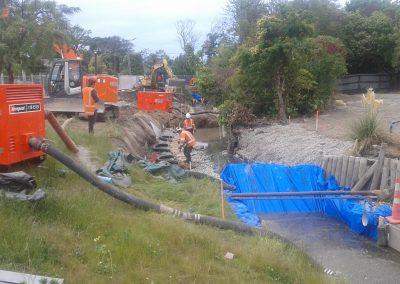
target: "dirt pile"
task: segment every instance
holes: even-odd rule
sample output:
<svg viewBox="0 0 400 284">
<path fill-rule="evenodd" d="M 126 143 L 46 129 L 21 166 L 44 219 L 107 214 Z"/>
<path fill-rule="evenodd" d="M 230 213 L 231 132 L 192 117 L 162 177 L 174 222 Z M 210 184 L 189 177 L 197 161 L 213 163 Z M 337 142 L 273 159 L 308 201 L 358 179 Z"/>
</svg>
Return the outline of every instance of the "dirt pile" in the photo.
<svg viewBox="0 0 400 284">
<path fill-rule="evenodd" d="M 348 153 L 352 147 L 352 143 L 347 141 L 343 141 L 326 137 L 319 134 L 314 131 L 306 130 L 301 123 L 293 123 L 286 126 L 276 125 L 260 127 L 249 130 L 242 130 L 239 142 L 239 147 L 237 154 L 252 161 L 265 162 L 271 162 L 292 165 L 316 162 L 321 155 L 339 155 Z"/>
</svg>

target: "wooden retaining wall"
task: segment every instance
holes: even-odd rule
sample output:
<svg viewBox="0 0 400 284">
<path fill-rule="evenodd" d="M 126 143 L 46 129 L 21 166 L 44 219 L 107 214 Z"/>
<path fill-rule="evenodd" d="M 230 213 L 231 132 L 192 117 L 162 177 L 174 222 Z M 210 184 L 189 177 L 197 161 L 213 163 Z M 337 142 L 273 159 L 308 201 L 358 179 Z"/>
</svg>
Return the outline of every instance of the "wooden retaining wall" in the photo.
<svg viewBox="0 0 400 284">
<path fill-rule="evenodd" d="M 320 166 L 327 172 L 327 176 L 334 175 L 341 186 L 354 187 L 360 179 L 374 163 L 376 161 L 361 157 L 348 156 L 342 155 L 344 156 L 327 156 L 321 157 L 317 163 Z M 379 182 L 378 184 L 378 188 L 370 188 L 371 182 L 367 183 L 363 189 L 364 190 L 379 190 L 388 189 L 394 193 L 395 179 L 400 176 L 400 163 L 398 159 L 393 159 L 385 158 L 381 169 L 378 173 Z"/>
</svg>

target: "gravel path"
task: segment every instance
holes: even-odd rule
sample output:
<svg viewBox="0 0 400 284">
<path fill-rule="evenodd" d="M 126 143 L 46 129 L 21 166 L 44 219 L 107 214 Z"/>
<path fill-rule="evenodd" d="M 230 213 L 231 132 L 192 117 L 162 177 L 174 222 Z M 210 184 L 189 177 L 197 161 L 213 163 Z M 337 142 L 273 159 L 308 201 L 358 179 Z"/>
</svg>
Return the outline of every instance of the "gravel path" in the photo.
<svg viewBox="0 0 400 284">
<path fill-rule="evenodd" d="M 271 162 L 290 165 L 309 163 L 316 162 L 321 155 L 339 155 L 348 153 L 352 147 L 352 143 L 348 141 L 344 141 L 326 137 L 317 133 L 314 131 L 306 130 L 301 123 L 293 123 L 286 126 L 276 125 L 261 127 L 250 130 L 246 130 L 242 131 L 239 141 L 239 149 L 237 153 L 241 156 L 252 161 L 263 162 Z"/>
</svg>

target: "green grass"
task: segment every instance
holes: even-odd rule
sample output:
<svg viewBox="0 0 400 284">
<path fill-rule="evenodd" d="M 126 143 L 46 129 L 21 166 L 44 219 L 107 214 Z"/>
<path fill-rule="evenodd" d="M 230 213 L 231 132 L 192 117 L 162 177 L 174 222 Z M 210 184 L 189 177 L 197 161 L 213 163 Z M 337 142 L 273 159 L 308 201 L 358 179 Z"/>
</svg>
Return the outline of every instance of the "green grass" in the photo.
<svg viewBox="0 0 400 284">
<path fill-rule="evenodd" d="M 95 189 L 72 172 L 68 172 L 64 177 L 59 174 L 63 166 L 49 157 L 42 167 L 25 169 L 37 177 L 38 183 L 45 188 L 48 195 L 44 201 L 36 204 L 0 200 L 0 268 L 37 274 L 65 278 L 66 283 L 238 283 L 321 283 L 328 282 L 323 273 L 311 264 L 303 253 L 293 247 L 270 238 L 256 236 L 250 237 L 201 225 L 195 225 L 174 217 L 138 210 L 120 202 Z M 220 216 L 220 200 L 217 186 L 208 181 L 198 181 L 189 179 L 178 185 L 174 185 L 144 173 L 141 169 L 133 168 L 132 173 L 134 185 L 129 191 L 140 196 L 172 205 L 178 208 L 216 216 Z M 74 135 L 95 153 L 99 151 L 110 150 L 113 146 L 106 134 L 98 132 L 97 136 L 105 140 L 101 143 L 91 143 L 91 138 L 84 135 L 80 138 L 78 129 Z M 234 260 L 227 260 L 223 257 L 228 251 L 235 254 Z M 59 145 L 59 141 L 50 132 L 50 136 L 55 143 Z M 234 218 L 232 213 L 226 208 L 229 218 Z"/>
</svg>

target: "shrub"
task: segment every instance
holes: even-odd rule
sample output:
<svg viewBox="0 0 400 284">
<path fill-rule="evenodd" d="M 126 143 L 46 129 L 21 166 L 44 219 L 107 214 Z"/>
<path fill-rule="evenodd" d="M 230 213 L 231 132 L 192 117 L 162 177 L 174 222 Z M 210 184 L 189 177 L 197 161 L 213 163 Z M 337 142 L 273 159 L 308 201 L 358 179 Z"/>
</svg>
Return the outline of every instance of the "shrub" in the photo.
<svg viewBox="0 0 400 284">
<path fill-rule="evenodd" d="M 367 94 L 367 96 L 363 95 L 362 103 L 365 111 L 362 117 L 354 123 L 351 129 L 351 137 L 356 143 L 355 154 L 363 154 L 371 149 L 372 145 L 379 144 L 388 140 L 387 136 L 381 128 L 378 116 L 378 111 L 383 102 L 376 99 L 373 89 L 369 88 Z"/>
</svg>

